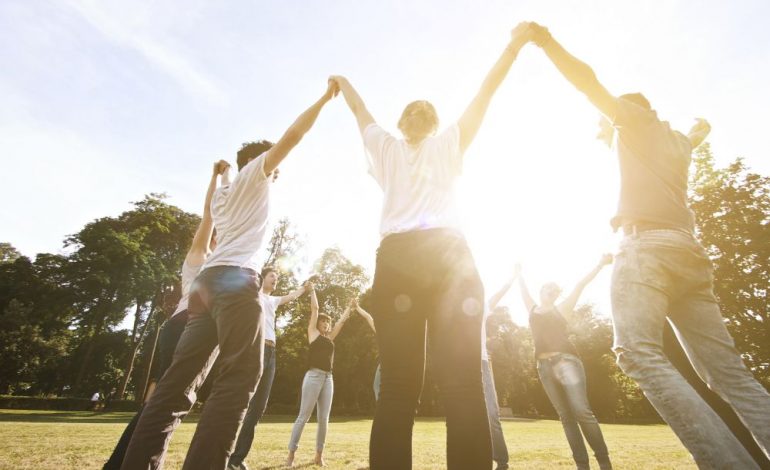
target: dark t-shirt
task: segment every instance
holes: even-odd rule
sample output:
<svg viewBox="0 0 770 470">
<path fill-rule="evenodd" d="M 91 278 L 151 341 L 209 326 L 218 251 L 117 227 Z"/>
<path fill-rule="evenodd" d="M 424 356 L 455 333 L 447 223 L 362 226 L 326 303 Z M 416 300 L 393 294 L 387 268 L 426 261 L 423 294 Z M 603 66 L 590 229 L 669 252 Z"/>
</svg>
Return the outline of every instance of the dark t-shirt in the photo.
<svg viewBox="0 0 770 470">
<path fill-rule="evenodd" d="M 529 316 L 529 322 L 535 348 L 535 357 L 542 353 L 558 352 L 572 354 L 577 356 L 577 351 L 575 347 L 569 339 L 567 331 L 567 323 L 563 316 L 554 308 L 546 312 L 536 313 L 534 306 Z"/>
<path fill-rule="evenodd" d="M 330 373 L 332 370 L 334 351 L 334 344 L 331 339 L 320 334 L 309 346 L 309 368 L 315 368 L 323 370 Z"/>
<path fill-rule="evenodd" d="M 688 171 L 692 149 L 689 139 L 679 132 L 672 130 L 667 122 L 659 120 L 656 113 L 625 99 L 617 99 L 617 112 L 613 124 L 617 131 L 617 148 L 621 180 L 618 210 L 611 223 L 615 230 L 626 224 L 653 224 L 663 227 L 693 230 L 694 218 L 687 202 Z"/>
</svg>

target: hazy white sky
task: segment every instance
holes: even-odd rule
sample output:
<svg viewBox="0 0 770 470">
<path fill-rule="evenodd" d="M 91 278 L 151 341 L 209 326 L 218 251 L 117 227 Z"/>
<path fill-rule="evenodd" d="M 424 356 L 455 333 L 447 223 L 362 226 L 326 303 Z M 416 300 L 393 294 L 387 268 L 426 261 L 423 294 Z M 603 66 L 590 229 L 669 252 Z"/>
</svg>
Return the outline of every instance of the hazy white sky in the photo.
<svg viewBox="0 0 770 470">
<path fill-rule="evenodd" d="M 3 0 L 0 6 L 0 153 L 4 170 L 0 174 L 0 241 L 9 241 L 25 254 L 60 251 L 63 238 L 96 217 L 119 214 L 148 192 L 168 192 L 171 203 L 199 213 L 212 161 L 220 157 L 233 161 L 241 142 L 263 138 L 276 140 L 294 118 L 323 92 L 328 74 L 344 74 L 357 87 L 377 120 L 391 132 L 405 103 L 421 98 L 433 101 L 445 126 L 458 118 L 520 20 L 534 20 L 545 24 L 568 49 L 593 66 L 601 81 L 615 94 L 642 90 L 663 118 L 685 131 L 697 115 L 710 119 L 714 129 L 710 141 L 720 164 L 742 155 L 757 172 L 770 173 L 764 126 L 770 103 L 770 32 L 766 26 L 770 5 L 767 1 L 448 1 L 198 1 L 155 2 Z M 467 234 L 490 295 L 503 282 L 515 260 L 522 260 L 534 288 L 547 279 L 568 287 L 593 265 L 602 251 L 612 251 L 617 241 L 608 224 L 616 202 L 617 168 L 610 152 L 595 140 L 597 112 L 563 80 L 538 49 L 530 46 L 522 52 L 492 105 L 477 139 L 468 151 L 461 187 Z M 286 161 L 274 190 L 272 218 L 289 217 L 307 239 L 306 259 L 312 261 L 329 245 L 339 245 L 347 256 L 371 270 L 378 241 L 380 190 L 364 170 L 363 148 L 352 116 L 340 98 L 326 107 L 314 128 Z M 587 291 L 584 298 L 608 315 L 608 269 Z M 516 295 L 505 298 L 519 323 L 527 318 Z M 303 276 L 309 267 L 295 266 Z"/>
</svg>

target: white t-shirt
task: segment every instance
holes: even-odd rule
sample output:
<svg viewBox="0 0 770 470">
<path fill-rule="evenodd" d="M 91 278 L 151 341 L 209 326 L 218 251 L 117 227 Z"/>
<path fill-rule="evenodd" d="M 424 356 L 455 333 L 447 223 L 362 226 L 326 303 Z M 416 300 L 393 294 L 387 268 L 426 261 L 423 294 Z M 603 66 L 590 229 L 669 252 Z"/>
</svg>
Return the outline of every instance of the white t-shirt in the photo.
<svg viewBox="0 0 770 470">
<path fill-rule="evenodd" d="M 203 265 L 191 265 L 185 260 L 182 266 L 181 277 L 182 295 L 178 304 L 177 308 L 172 315 L 172 317 L 185 310 L 188 309 L 190 288 L 194 280 L 200 272 Z"/>
<path fill-rule="evenodd" d="M 259 295 L 264 319 L 264 339 L 276 342 L 275 316 L 276 310 L 280 303 L 281 297 L 279 296 L 272 296 L 264 294 L 260 291 Z"/>
<path fill-rule="evenodd" d="M 381 237 L 394 233 L 443 227 L 460 229 L 460 220 L 455 197 L 455 181 L 462 171 L 462 153 L 459 146 L 459 129 L 456 123 L 436 136 L 426 138 L 418 148 L 412 148 L 402 139 L 397 139 L 374 123 L 367 126 L 362 134 L 368 157 L 369 171 L 384 192 L 380 230 Z"/>
<path fill-rule="evenodd" d="M 269 209 L 269 180 L 264 172 L 264 165 L 269 149 L 243 167 L 231 184 L 219 187 L 214 193 L 211 204 L 212 219 L 217 232 L 217 246 L 204 265 L 204 269 L 215 266 L 234 266 L 252 269 L 259 272 L 259 265 L 256 258 L 265 234 Z"/>
<path fill-rule="evenodd" d="M 100 394 L 97 392 L 96 392 L 92 395 L 91 400 L 92 401 L 99 401 L 100 399 Z"/>
</svg>

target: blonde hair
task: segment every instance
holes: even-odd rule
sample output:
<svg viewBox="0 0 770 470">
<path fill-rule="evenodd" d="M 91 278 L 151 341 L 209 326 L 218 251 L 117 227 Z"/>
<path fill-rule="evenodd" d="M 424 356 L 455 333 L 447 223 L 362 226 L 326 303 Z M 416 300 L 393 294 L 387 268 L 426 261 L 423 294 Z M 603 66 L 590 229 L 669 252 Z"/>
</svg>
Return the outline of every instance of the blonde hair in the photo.
<svg viewBox="0 0 770 470">
<path fill-rule="evenodd" d="M 423 100 L 418 100 L 410 103 L 406 106 L 399 120 L 398 127 L 410 145 L 416 145 L 420 143 L 427 137 L 435 133 L 439 123 L 438 117 L 434 107 L 430 102 Z"/>
</svg>

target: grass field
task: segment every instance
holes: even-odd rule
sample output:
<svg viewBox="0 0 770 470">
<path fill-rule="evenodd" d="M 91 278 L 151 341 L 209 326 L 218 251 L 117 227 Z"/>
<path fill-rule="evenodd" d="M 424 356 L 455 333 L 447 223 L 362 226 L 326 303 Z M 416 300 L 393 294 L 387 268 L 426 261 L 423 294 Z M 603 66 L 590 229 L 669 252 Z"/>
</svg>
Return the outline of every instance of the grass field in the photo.
<svg viewBox="0 0 770 470">
<path fill-rule="evenodd" d="M 99 469 L 105 461 L 130 417 L 131 413 L 103 413 L 0 410 L 0 469 Z M 603 431 L 616 469 L 694 469 L 695 464 L 667 426 L 660 425 L 602 425 Z M 522 421 L 506 420 L 503 425 L 513 469 L 536 469 L 575 468 L 559 422 L 546 420 Z M 371 419 L 341 418 L 331 422 L 326 447 L 326 459 L 329 469 L 367 469 L 368 441 Z M 269 416 L 258 427 L 254 445 L 246 462 L 251 469 L 279 469 L 284 459 L 293 416 Z M 415 469 L 445 469 L 445 426 L 441 419 L 421 419 L 416 423 L 413 452 Z M 180 468 L 194 429 L 194 415 L 175 432 L 166 461 L 166 469 Z M 305 428 L 296 462 L 299 468 L 311 468 L 316 426 L 312 421 Z"/>
</svg>

